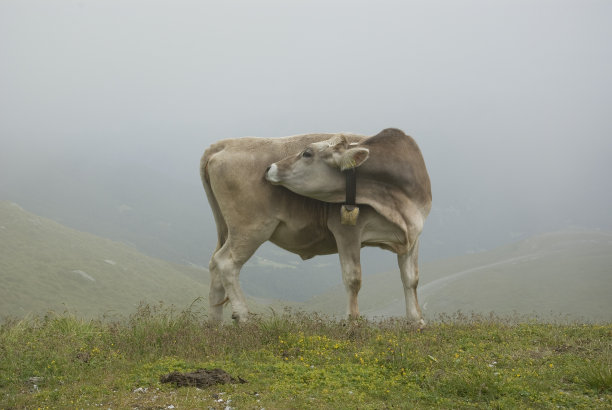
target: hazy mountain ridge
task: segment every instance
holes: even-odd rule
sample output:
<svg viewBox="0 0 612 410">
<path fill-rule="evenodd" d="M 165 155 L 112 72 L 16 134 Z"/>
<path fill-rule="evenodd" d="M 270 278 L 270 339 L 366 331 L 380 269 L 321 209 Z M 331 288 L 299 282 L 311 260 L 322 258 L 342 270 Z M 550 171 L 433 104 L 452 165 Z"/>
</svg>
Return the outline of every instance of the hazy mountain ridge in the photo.
<svg viewBox="0 0 612 410">
<path fill-rule="evenodd" d="M 0 279 L 4 285 L 0 287 L 0 314 L 20 316 L 29 313 L 43 313 L 49 310 L 75 309 L 79 314 L 90 316 L 132 312 L 141 300 L 152 303 L 161 301 L 183 307 L 199 297 L 205 302 L 208 296 L 209 275 L 205 270 L 174 264 L 144 255 L 127 245 L 68 228 L 48 219 L 37 216 L 8 201 L 0 201 Z"/>
<path fill-rule="evenodd" d="M 203 140 L 199 147 L 190 149 L 188 162 L 174 161 L 173 153 L 169 158 L 154 152 L 124 152 L 106 147 L 97 150 L 95 157 L 72 148 L 45 160 L 44 179 L 36 170 L 41 165 L 35 160 L 0 163 L 0 171 L 5 171 L 0 183 L 0 197 L 18 203 L 28 210 L 72 228 L 128 244 L 147 255 L 183 265 L 207 266 L 217 241 L 215 223 L 197 172 L 198 158 L 208 143 Z M 425 262 L 493 248 L 522 237 L 565 227 L 566 223 L 548 223 L 545 218 L 515 220 L 500 216 L 497 206 L 476 206 L 473 199 L 464 192 L 453 193 L 436 183 L 434 204 L 421 237 L 420 260 Z M 309 262 L 266 242 L 242 269 L 241 279 L 245 291 L 257 297 L 304 301 L 342 283 L 337 255 L 315 257 Z M 374 248 L 363 248 L 361 259 L 364 276 L 396 267 L 395 255 Z M 296 269 L 274 269 L 281 265 L 296 266 Z"/>
<path fill-rule="evenodd" d="M 612 321 L 612 234 L 607 232 L 576 230 L 569 230 L 538 235 L 525 240 L 489 251 L 422 264 L 420 271 L 419 299 L 425 315 L 432 318 L 441 313 L 452 313 L 457 311 L 485 313 L 489 312 L 531 314 L 536 313 L 541 316 L 566 316 L 570 318 L 600 321 Z M 360 306 L 362 314 L 370 317 L 381 316 L 400 316 L 404 314 L 404 298 L 398 271 L 390 271 L 365 278 L 360 295 Z M 345 295 L 344 288 L 338 287 L 303 304 L 307 309 L 328 311 L 339 315 L 344 313 Z"/>
<path fill-rule="evenodd" d="M 199 297 L 204 311 L 207 307 L 209 275 L 206 269 L 179 265 L 147 256 L 127 245 L 73 229 L 26 211 L 12 202 L 0 200 L 0 314 L 20 317 L 26 314 L 69 309 L 87 316 L 133 312 L 140 301 L 155 303 L 159 301 L 184 307 Z M 431 318 L 440 313 L 452 313 L 457 311 L 538 313 L 544 315 L 554 312 L 588 320 L 612 321 L 612 234 L 598 231 L 572 230 L 539 235 L 490 251 L 421 264 L 419 297 L 426 316 Z M 256 256 L 245 268 L 242 281 L 253 311 L 267 310 L 266 306 L 284 304 L 334 315 L 344 315 L 346 300 L 337 262 L 322 264 L 328 260 L 309 261 L 307 267 L 316 274 L 311 276 L 291 267 L 291 262 L 280 264 L 282 254 L 272 250 L 278 258 L 271 260 Z M 398 271 L 387 271 L 365 276 L 360 296 L 360 309 L 365 316 L 404 316 L 404 303 Z M 284 297 L 288 302 L 272 302 L 282 297 L 281 289 L 293 282 L 297 295 L 303 283 L 324 277 L 326 282 L 317 284 L 318 288 L 329 289 L 304 302 Z M 273 278 L 284 276 L 286 284 L 277 284 Z"/>
</svg>

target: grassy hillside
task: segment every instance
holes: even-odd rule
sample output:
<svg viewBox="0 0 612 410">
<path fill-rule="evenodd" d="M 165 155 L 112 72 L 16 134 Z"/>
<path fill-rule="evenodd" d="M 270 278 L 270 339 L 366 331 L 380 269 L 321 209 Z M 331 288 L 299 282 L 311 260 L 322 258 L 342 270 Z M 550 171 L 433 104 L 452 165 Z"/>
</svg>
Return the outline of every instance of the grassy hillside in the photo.
<svg viewBox="0 0 612 410">
<path fill-rule="evenodd" d="M 216 327 L 207 325 L 202 316 L 192 311 L 178 313 L 144 307 L 127 321 L 111 323 L 88 321 L 65 315 L 9 323 L 0 327 L 0 408 L 233 408 L 246 409 L 327 408 L 331 409 L 436 408 L 610 408 L 612 404 L 612 327 L 608 325 L 556 325 L 532 323 L 516 323 L 502 319 L 461 319 L 433 324 L 424 332 L 408 327 L 400 321 L 370 322 L 339 322 L 301 315 L 282 315 L 253 321 L 245 325 Z M 223 369 L 236 379 L 241 378 L 247 383 L 215 385 L 206 388 L 180 387 L 160 383 L 160 377 L 173 371 L 184 372 L 215 368 Z"/>
<path fill-rule="evenodd" d="M 0 200 L 0 315 L 21 317 L 29 313 L 74 310 L 87 317 L 95 317 L 104 314 L 131 314 L 140 302 L 173 304 L 182 308 L 200 297 L 201 306 L 207 306 L 209 276 L 207 270 L 174 264 L 144 255 L 128 245 L 74 230 L 28 212 L 10 202 Z M 543 317 L 565 315 L 571 318 L 605 321 L 612 319 L 612 235 L 600 232 L 569 231 L 539 236 L 491 251 L 423 264 L 421 268 L 420 300 L 426 316 L 430 319 L 441 313 L 467 312 L 536 313 Z M 403 294 L 398 272 L 392 271 L 364 277 L 360 300 L 361 312 L 368 316 L 404 316 Z M 314 278 L 300 274 L 289 263 L 281 264 L 256 255 L 242 273 L 246 293 L 280 297 L 283 292 L 272 279 L 281 270 L 295 288 Z M 299 306 L 328 314 L 344 315 L 346 298 L 343 287 L 339 285 Z M 250 306 L 253 311 L 267 310 L 270 299 L 252 299 Z M 331 270 L 330 266 L 320 267 L 315 261 L 309 265 L 312 270 Z M 339 279 L 339 274 L 333 274 L 327 287 Z M 386 252 L 385 257 L 392 258 L 392 254 Z"/>
<path fill-rule="evenodd" d="M 486 313 L 490 312 L 531 314 L 536 313 L 542 317 L 560 317 L 564 315 L 571 319 L 584 319 L 598 321 L 612 321 L 612 235 L 608 233 L 576 230 L 553 233 L 538 236 L 491 251 L 423 264 L 420 271 L 419 297 L 426 316 L 430 318 L 442 313 L 452 313 L 457 311 Z M 365 277 L 360 296 L 360 307 L 363 314 L 370 316 L 400 316 L 404 314 L 404 303 L 399 274 L 397 270 Z M 343 288 L 339 286 L 331 291 L 314 298 L 306 304 L 305 308 L 343 315 L 346 297 Z"/>
<path fill-rule="evenodd" d="M 43 313 L 49 310 L 57 311 L 74 310 L 85 316 L 91 317 L 103 314 L 131 314 L 141 301 L 156 303 L 160 301 L 181 307 L 185 307 L 197 298 L 207 299 L 209 275 L 206 270 L 177 265 L 143 255 L 130 246 L 71 229 L 52 221 L 25 211 L 15 204 L 0 200 L 0 303 L 0 315 L 20 316 L 30 313 Z"/>
</svg>

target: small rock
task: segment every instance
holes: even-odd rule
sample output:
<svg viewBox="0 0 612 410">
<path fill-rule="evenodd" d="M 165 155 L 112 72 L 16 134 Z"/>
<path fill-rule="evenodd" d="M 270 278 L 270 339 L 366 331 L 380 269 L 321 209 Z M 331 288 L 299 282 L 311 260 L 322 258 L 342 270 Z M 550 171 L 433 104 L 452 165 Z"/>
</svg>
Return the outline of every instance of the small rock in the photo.
<svg viewBox="0 0 612 410">
<path fill-rule="evenodd" d="M 39 390 L 39 384 L 44 381 L 44 377 L 37 376 L 33 376 L 28 379 L 28 381 L 31 385 L 31 391 L 36 392 L 40 391 Z"/>
</svg>

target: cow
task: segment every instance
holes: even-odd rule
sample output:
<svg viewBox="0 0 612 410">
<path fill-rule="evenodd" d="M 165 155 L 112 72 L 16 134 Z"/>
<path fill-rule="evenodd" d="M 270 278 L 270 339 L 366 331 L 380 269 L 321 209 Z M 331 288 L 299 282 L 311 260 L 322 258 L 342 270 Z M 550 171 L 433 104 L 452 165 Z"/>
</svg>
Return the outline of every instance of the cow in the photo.
<svg viewBox="0 0 612 410">
<path fill-rule="evenodd" d="M 361 286 L 360 249 L 365 246 L 376 246 L 396 253 L 404 292 L 407 319 L 423 327 L 424 322 L 417 298 L 419 236 L 431 207 L 432 196 L 429 176 L 420 150 L 415 141 L 401 130 L 390 128 L 370 137 L 352 134 L 309 134 L 278 138 L 243 138 L 222 140 L 210 146 L 202 157 L 200 165 L 201 179 L 217 225 L 218 243 L 210 261 L 209 319 L 214 322 L 222 321 L 223 306 L 229 301 L 232 307 L 232 318 L 238 322 L 248 321 L 248 307 L 238 279 L 241 268 L 262 243 L 268 241 L 305 259 L 327 254 L 339 254 L 343 282 L 348 295 L 347 314 L 351 319 L 359 316 L 357 297 Z M 348 172 L 354 175 L 352 191 L 359 214 L 345 220 L 345 204 L 350 178 L 345 177 Z"/>
</svg>

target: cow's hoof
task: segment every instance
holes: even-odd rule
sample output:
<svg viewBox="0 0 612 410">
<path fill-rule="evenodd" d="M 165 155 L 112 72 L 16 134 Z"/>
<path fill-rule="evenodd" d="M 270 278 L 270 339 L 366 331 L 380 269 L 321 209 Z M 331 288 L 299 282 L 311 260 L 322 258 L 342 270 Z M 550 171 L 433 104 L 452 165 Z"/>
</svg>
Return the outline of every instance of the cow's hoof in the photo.
<svg viewBox="0 0 612 410">
<path fill-rule="evenodd" d="M 248 311 L 247 314 L 240 314 L 236 312 L 233 312 L 231 317 L 234 321 L 237 324 L 244 323 L 248 321 Z"/>
<path fill-rule="evenodd" d="M 211 309 L 209 314 L 208 315 L 208 321 L 211 323 L 219 323 L 223 322 L 223 311 L 219 312 L 214 310 L 215 309 Z"/>
</svg>

